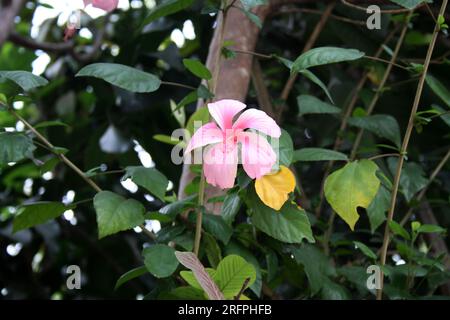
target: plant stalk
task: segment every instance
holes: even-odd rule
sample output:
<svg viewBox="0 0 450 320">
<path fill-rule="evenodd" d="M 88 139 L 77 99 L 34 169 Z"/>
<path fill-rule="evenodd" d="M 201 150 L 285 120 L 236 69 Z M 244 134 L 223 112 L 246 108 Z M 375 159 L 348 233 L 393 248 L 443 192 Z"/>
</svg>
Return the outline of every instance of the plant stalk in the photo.
<svg viewBox="0 0 450 320">
<path fill-rule="evenodd" d="M 401 148 L 400 154 L 406 155 L 409 143 L 414 126 L 414 119 L 419 106 L 430 63 L 434 50 L 437 38 L 441 27 L 436 22 L 432 37 L 424 63 L 424 67 L 423 72 L 419 81 L 410 115 L 408 124 Z M 380 260 L 381 268 L 385 265 L 390 236 L 389 224 L 393 219 L 402 170 L 405 157 L 403 156 L 398 159 L 397 169 L 394 180 L 390 209 L 389 210 L 384 232 L 383 244 L 382 246 Z M 377 301 L 382 299 L 384 279 L 383 271 L 381 271 L 381 277 L 380 281 L 381 287 L 377 291 Z M 444 15 L 447 6 L 448 0 L 443 0 L 439 15 Z"/>
</svg>

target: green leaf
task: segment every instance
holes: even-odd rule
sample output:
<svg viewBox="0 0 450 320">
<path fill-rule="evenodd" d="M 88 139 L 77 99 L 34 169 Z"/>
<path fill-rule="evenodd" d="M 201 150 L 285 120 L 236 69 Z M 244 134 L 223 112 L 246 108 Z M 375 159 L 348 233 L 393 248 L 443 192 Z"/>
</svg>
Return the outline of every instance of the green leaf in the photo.
<svg viewBox="0 0 450 320">
<path fill-rule="evenodd" d="M 425 225 L 421 225 L 417 230 L 418 233 L 445 233 L 446 231 L 446 229 L 441 227 L 437 225 L 423 224 Z"/>
<path fill-rule="evenodd" d="M 172 218 L 175 218 L 178 214 L 182 213 L 185 209 L 196 207 L 197 203 L 195 201 L 197 195 L 192 195 L 180 200 L 176 201 L 167 205 L 163 207 L 159 210 L 159 213 L 163 214 Z"/>
<path fill-rule="evenodd" d="M 210 100 L 214 98 L 214 95 L 205 85 L 201 84 L 200 85 L 197 90 L 197 94 L 198 98 L 201 98 L 205 100 Z"/>
<path fill-rule="evenodd" d="M 237 213 L 238 213 L 241 206 L 241 200 L 237 192 L 232 192 L 234 193 L 227 194 L 224 200 L 221 210 L 221 215 L 226 223 L 230 225 L 232 224 Z"/>
<path fill-rule="evenodd" d="M 44 121 L 34 126 L 36 128 L 34 129 L 39 129 L 44 128 L 57 126 L 68 127 L 70 126 L 60 121 Z"/>
<path fill-rule="evenodd" d="M 199 90 L 194 90 L 196 91 L 192 91 L 187 95 L 178 103 L 177 108 L 177 109 L 182 108 L 183 108 L 187 105 L 196 102 L 198 98 L 198 94 L 197 91 Z"/>
<path fill-rule="evenodd" d="M 239 8 L 245 15 L 248 19 L 254 23 L 257 27 L 261 29 L 262 27 L 262 23 L 259 17 L 255 14 L 250 11 L 245 9 L 246 8 Z"/>
<path fill-rule="evenodd" d="M 205 212 L 203 215 L 203 225 L 205 230 L 216 237 L 225 244 L 227 244 L 232 236 L 233 230 L 223 219 L 222 217 L 217 215 L 211 214 Z"/>
<path fill-rule="evenodd" d="M 381 185 L 376 196 L 367 209 L 367 213 L 372 233 L 386 220 L 386 213 L 389 209 L 391 200 L 391 195 L 388 189 L 383 185 Z"/>
<path fill-rule="evenodd" d="M 306 244 L 298 248 L 292 248 L 292 253 L 296 262 L 304 266 L 304 269 L 309 282 L 309 286 L 311 290 L 312 295 L 316 294 L 321 290 L 323 286 L 325 281 L 327 281 L 330 277 L 335 276 L 336 272 L 330 262 L 329 258 L 315 246 Z"/>
<path fill-rule="evenodd" d="M 400 179 L 400 192 L 404 195 L 407 202 L 411 201 L 416 193 L 423 189 L 428 183 L 428 179 L 425 178 L 425 174 L 421 166 L 416 163 L 411 162 L 407 162 L 403 164 L 402 173 Z M 396 174 L 395 173 L 397 169 L 398 159 L 396 158 L 388 158 L 388 164 L 389 168 L 392 174 Z"/>
<path fill-rule="evenodd" d="M 12 81 L 22 88 L 24 91 L 28 91 L 34 88 L 44 86 L 48 84 L 47 80 L 39 76 L 37 76 L 30 72 L 26 71 L 0 71 L 0 79 L 3 78 Z"/>
<path fill-rule="evenodd" d="M 148 273 L 147 269 L 145 266 L 141 266 L 133 269 L 125 273 L 117 280 L 114 290 L 116 290 L 120 287 L 127 282 L 131 280 L 139 277 L 143 275 Z"/>
<path fill-rule="evenodd" d="M 256 279 L 254 283 L 249 288 L 254 292 L 256 296 L 260 297 L 262 288 L 262 279 L 261 268 L 258 261 L 252 253 L 251 251 L 241 245 L 240 245 L 235 242 L 231 241 L 225 248 L 225 256 L 232 255 L 236 255 L 240 256 L 253 265 L 255 269 L 256 273 Z"/>
<path fill-rule="evenodd" d="M 387 139 L 394 143 L 400 149 L 401 142 L 401 138 L 400 129 L 396 119 L 389 115 L 378 114 L 380 115 L 374 115 L 362 117 L 353 117 L 348 120 L 348 123 L 353 126 L 367 130 L 375 134 L 380 137 Z"/>
<path fill-rule="evenodd" d="M 288 202 L 282 207 L 280 211 L 276 211 L 264 205 L 254 191 L 250 193 L 249 202 L 249 207 L 252 212 L 251 219 L 253 225 L 265 233 L 274 238 L 283 242 L 290 243 L 301 243 L 304 238 L 311 242 L 315 241 L 312 234 L 311 226 L 305 211 L 294 204 Z"/>
<path fill-rule="evenodd" d="M 271 55 L 286 67 L 289 69 L 291 69 L 293 64 L 293 61 L 290 60 L 283 57 L 279 56 L 275 54 Z"/>
<path fill-rule="evenodd" d="M 158 297 L 159 300 L 184 300 L 182 301 L 191 300 L 206 300 L 205 297 L 203 290 L 194 288 L 192 287 L 184 286 L 186 287 L 179 287 L 174 289 L 169 292 L 165 292 L 161 293 Z"/>
<path fill-rule="evenodd" d="M 266 254 L 267 274 L 267 281 L 270 282 L 274 279 L 275 279 L 278 273 L 278 259 L 277 254 L 272 250 L 268 250 L 270 251 Z"/>
<path fill-rule="evenodd" d="M 220 262 L 213 279 L 217 284 L 220 290 L 223 294 L 226 299 L 233 299 L 241 290 L 247 278 L 251 279 L 250 280 L 246 287 L 251 286 L 254 282 L 256 278 L 256 272 L 254 266 L 241 257 L 237 255 L 229 255 Z"/>
<path fill-rule="evenodd" d="M 299 73 L 303 75 L 308 79 L 320 87 L 324 92 L 327 96 L 329 100 L 333 103 L 335 103 L 334 102 L 329 91 L 328 90 L 327 86 L 314 74 L 310 71 L 306 69 L 304 70 L 299 71 Z"/>
<path fill-rule="evenodd" d="M 351 299 L 351 295 L 350 294 L 346 288 L 334 282 L 329 279 L 326 279 L 323 284 L 323 286 L 321 292 L 321 298 L 325 300 L 346 300 Z"/>
<path fill-rule="evenodd" d="M 179 107 L 173 100 L 170 100 L 170 105 L 172 113 L 172 114 L 180 125 L 182 127 L 184 127 L 186 122 L 186 115 L 184 106 Z"/>
<path fill-rule="evenodd" d="M 268 4 L 268 0 L 241 0 L 242 5 L 248 10 L 249 9 L 259 6 Z"/>
<path fill-rule="evenodd" d="M 13 232 L 15 232 L 38 225 L 46 222 L 50 220 L 58 217 L 66 211 L 74 208 L 76 206 L 65 206 L 64 204 L 57 202 L 39 202 L 35 203 L 22 206 L 18 214 L 15 218 L 13 222 Z"/>
<path fill-rule="evenodd" d="M 196 279 L 204 291 L 211 300 L 225 300 L 223 293 L 221 292 L 216 283 L 210 276 L 207 272 L 202 264 L 194 253 L 190 252 L 179 252 L 178 250 L 175 254 L 179 262 L 188 269 L 192 270 Z"/>
<path fill-rule="evenodd" d="M 167 178 L 160 172 L 154 168 L 147 168 L 140 166 L 136 166 L 132 167 L 126 167 L 126 173 L 122 179 L 125 180 L 129 177 L 135 183 L 140 186 L 144 188 L 152 194 L 159 198 L 160 200 L 164 202 L 164 198 L 169 182 Z"/>
<path fill-rule="evenodd" d="M 153 139 L 160 142 L 171 145 L 177 145 L 184 146 L 186 145 L 184 141 L 183 140 L 179 140 L 167 135 L 159 134 L 153 136 Z"/>
<path fill-rule="evenodd" d="M 183 63 L 186 68 L 193 74 L 198 77 L 202 79 L 210 80 L 212 77 L 211 73 L 207 67 L 201 62 L 199 60 L 193 59 L 183 59 Z"/>
<path fill-rule="evenodd" d="M 203 290 L 201 286 L 195 277 L 193 272 L 192 271 L 188 271 L 184 270 L 180 272 L 180 275 L 188 284 L 194 288 Z M 216 272 L 216 270 L 212 268 L 205 268 L 206 271 L 212 279 L 214 279 Z"/>
<path fill-rule="evenodd" d="M 319 148 L 302 148 L 304 149 L 295 150 L 294 153 L 293 162 L 302 161 L 302 162 L 315 161 L 348 161 L 348 156 L 340 152 L 332 150 Z"/>
<path fill-rule="evenodd" d="M 354 245 L 363 252 L 363 254 L 372 259 L 375 260 L 377 259 L 377 255 L 367 246 L 363 243 L 357 241 L 353 241 Z"/>
<path fill-rule="evenodd" d="M 144 221 L 145 208 L 141 203 L 133 199 L 128 199 L 128 200 L 121 196 L 109 191 L 103 191 L 96 194 L 94 198 L 94 205 L 97 216 L 97 221 L 99 232 L 99 239 L 118 232 L 130 229 L 142 224 Z"/>
<path fill-rule="evenodd" d="M 194 239 L 193 234 L 189 232 L 185 232 L 173 238 L 173 242 L 177 245 L 184 249 L 188 251 L 192 251 L 194 247 Z M 201 238 L 204 239 L 204 237 Z"/>
<path fill-rule="evenodd" d="M 400 236 L 405 239 L 408 240 L 412 239 L 411 238 L 409 234 L 404 227 L 403 227 L 398 223 L 392 220 L 393 221 L 389 221 L 389 226 L 392 232 L 396 235 Z"/>
<path fill-rule="evenodd" d="M 98 78 L 118 87 L 132 92 L 143 93 L 153 92 L 159 89 L 161 82 L 159 78 L 154 75 L 125 65 L 109 63 L 94 63 L 83 68 L 77 73 L 76 77 L 83 77 L 85 76 Z"/>
<path fill-rule="evenodd" d="M 168 277 L 174 273 L 178 267 L 179 263 L 175 255 L 175 250 L 167 245 L 160 244 L 156 244 L 144 249 L 142 253 L 144 257 L 144 263 L 148 271 L 153 275 L 158 278 L 164 278 Z"/>
<path fill-rule="evenodd" d="M 17 162 L 23 159 L 32 157 L 32 152 L 36 149 L 31 138 L 23 134 L 14 132 L 0 132 L 0 166 L 12 162 Z"/>
<path fill-rule="evenodd" d="M 215 237 L 210 234 L 206 232 L 203 233 L 202 239 L 203 247 L 206 253 L 209 262 L 212 267 L 216 268 L 222 259 L 222 256 L 221 249 Z"/>
<path fill-rule="evenodd" d="M 283 166 L 289 167 L 292 162 L 293 158 L 294 152 L 293 142 L 292 139 L 287 131 L 283 129 L 281 129 L 281 135 L 278 141 L 279 163 L 279 165 L 285 165 Z"/>
<path fill-rule="evenodd" d="M 355 225 L 359 218 L 357 207 L 367 208 L 376 196 L 380 185 L 380 181 L 376 175 L 378 168 L 374 162 L 369 160 L 361 160 L 349 163 L 342 168 L 332 173 L 325 181 L 325 197 L 333 209 L 349 226 L 353 231 Z"/>
<path fill-rule="evenodd" d="M 319 47 L 310 50 L 304 53 L 297 58 L 292 65 L 291 72 L 298 72 L 302 70 L 317 66 L 324 65 L 346 61 L 351 61 L 359 59 L 363 57 L 365 53 L 355 49 L 348 49 L 336 47 Z"/>
<path fill-rule="evenodd" d="M 306 95 L 301 95 L 297 97 L 297 102 L 299 110 L 299 115 L 312 114 L 337 114 L 341 113 L 341 109 L 330 104 L 322 101 L 314 96 Z"/>
<path fill-rule="evenodd" d="M 144 24 L 148 24 L 162 17 L 164 17 L 186 9 L 192 5 L 194 1 L 192 0 L 166 0 L 160 4 L 155 7 L 144 20 Z"/>
<path fill-rule="evenodd" d="M 426 82 L 427 84 L 436 95 L 440 98 L 450 107 L 450 93 L 448 89 L 447 89 L 445 85 L 432 75 L 428 74 L 426 77 Z"/>
<path fill-rule="evenodd" d="M 427 0 L 390 0 L 393 2 L 405 8 L 409 9 L 413 9 L 417 7 L 420 4 L 424 2 L 432 3 L 431 2 L 433 1 Z"/>
<path fill-rule="evenodd" d="M 191 135 L 191 137 L 194 133 L 194 130 L 198 130 L 201 126 L 206 124 L 210 120 L 208 108 L 204 107 L 200 107 L 202 108 L 197 109 L 194 114 L 190 117 L 186 126 L 186 128 Z M 199 122 L 200 126 L 196 126 L 194 129 L 195 122 Z"/>
</svg>

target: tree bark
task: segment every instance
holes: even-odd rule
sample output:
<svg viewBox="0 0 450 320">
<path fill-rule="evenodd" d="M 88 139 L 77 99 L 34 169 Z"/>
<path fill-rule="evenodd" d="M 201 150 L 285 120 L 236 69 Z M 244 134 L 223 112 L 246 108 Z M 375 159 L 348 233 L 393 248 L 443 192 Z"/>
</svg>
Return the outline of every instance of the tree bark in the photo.
<svg viewBox="0 0 450 320">
<path fill-rule="evenodd" d="M 18 14 L 24 3 L 24 0 L 4 0 L 0 2 L 0 48 L 2 47 L 4 42 L 8 39 L 10 33 L 13 28 L 14 24 L 14 19 Z"/>
<path fill-rule="evenodd" d="M 215 100 L 220 100 L 225 98 L 238 100 L 244 102 L 247 95 L 251 74 L 253 56 L 246 54 L 237 54 L 236 58 L 230 59 L 221 58 L 220 71 L 216 87 Z M 232 40 L 233 44 L 232 49 L 247 51 L 254 51 L 260 31 L 258 27 L 248 19 L 242 11 L 232 6 L 228 13 L 224 33 L 224 41 Z M 218 43 L 220 38 L 219 34 L 223 21 L 219 18 L 210 46 L 206 64 L 213 74 L 216 67 L 214 64 L 217 51 L 222 48 L 222 44 Z M 178 192 L 180 199 L 185 197 L 184 189 L 192 180 L 194 176 L 189 169 L 189 165 L 184 164 Z M 277 0 L 273 0 L 269 5 L 257 7 L 254 12 L 263 21 Z M 224 194 L 223 190 L 208 185 L 205 191 L 205 197 L 206 201 L 210 198 Z M 206 207 L 211 213 L 219 214 L 221 209 L 221 203 L 207 203 Z M 197 108 L 205 107 L 203 101 L 198 101 Z M 234 5 L 240 5 L 239 0 Z"/>
</svg>

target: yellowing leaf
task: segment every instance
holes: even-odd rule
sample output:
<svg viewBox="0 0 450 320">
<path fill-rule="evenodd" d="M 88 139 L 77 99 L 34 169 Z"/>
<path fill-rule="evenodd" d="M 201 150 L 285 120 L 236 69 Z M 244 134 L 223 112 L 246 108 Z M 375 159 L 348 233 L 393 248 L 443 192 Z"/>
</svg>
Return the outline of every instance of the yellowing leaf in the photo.
<svg viewBox="0 0 450 320">
<path fill-rule="evenodd" d="M 288 194 L 294 191 L 296 183 L 294 174 L 285 166 L 280 166 L 280 171 L 274 174 L 266 175 L 256 180 L 255 185 L 256 192 L 264 204 L 273 209 L 279 211 L 284 204 L 288 199 Z"/>
<path fill-rule="evenodd" d="M 380 186 L 380 182 L 376 175 L 378 168 L 374 162 L 369 160 L 362 160 L 349 163 L 347 165 L 331 174 L 325 181 L 325 197 L 335 211 L 350 227 L 353 231 L 356 223 L 359 218 L 357 207 L 367 208 L 375 197 Z"/>
</svg>

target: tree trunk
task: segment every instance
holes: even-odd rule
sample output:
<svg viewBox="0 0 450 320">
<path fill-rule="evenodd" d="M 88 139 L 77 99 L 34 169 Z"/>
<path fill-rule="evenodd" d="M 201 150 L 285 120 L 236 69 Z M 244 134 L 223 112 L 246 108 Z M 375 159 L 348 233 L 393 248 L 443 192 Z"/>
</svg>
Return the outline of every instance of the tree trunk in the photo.
<svg viewBox="0 0 450 320">
<path fill-rule="evenodd" d="M 246 54 L 237 54 L 235 58 L 231 59 L 221 59 L 220 71 L 216 87 L 215 100 L 228 99 L 234 99 L 244 102 L 247 95 L 251 75 L 253 56 Z M 247 51 L 253 51 L 256 45 L 260 30 L 257 26 L 248 19 L 242 11 L 232 6 L 227 15 L 227 19 L 224 32 L 224 41 L 232 40 L 233 44 L 232 49 Z M 221 26 L 223 21 L 219 19 L 210 45 L 209 52 L 206 64 L 213 74 L 216 67 L 218 67 L 214 65 L 217 52 L 222 46 L 219 42 Z M 179 198 L 185 198 L 184 188 L 192 181 L 194 176 L 189 169 L 189 165 L 184 164 L 179 186 Z M 225 194 L 224 191 L 209 185 L 205 189 L 205 196 L 206 202 L 209 198 Z M 258 15 L 262 22 L 270 11 L 271 6 L 278 0 L 274 0 L 269 6 L 260 6 L 253 12 Z M 221 203 L 207 204 L 207 209 L 215 214 L 219 214 L 221 209 Z M 205 107 L 203 101 L 198 101 L 197 108 Z M 234 5 L 240 5 L 239 1 Z"/>
<path fill-rule="evenodd" d="M 0 49 L 3 44 L 8 38 L 10 33 L 13 28 L 14 24 L 14 19 L 18 14 L 23 5 L 24 0 L 0 0 Z"/>
</svg>

